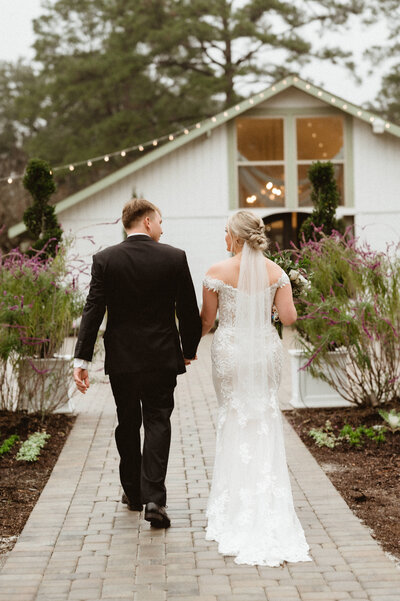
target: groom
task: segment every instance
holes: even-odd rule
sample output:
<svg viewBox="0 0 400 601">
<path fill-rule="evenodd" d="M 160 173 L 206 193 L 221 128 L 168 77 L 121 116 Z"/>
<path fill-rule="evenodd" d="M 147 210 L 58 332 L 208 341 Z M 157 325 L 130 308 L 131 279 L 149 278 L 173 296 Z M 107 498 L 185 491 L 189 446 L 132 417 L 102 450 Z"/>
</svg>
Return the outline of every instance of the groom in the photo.
<svg viewBox="0 0 400 601">
<path fill-rule="evenodd" d="M 127 234 L 127 239 L 94 255 L 90 288 L 84 309 L 74 356 L 74 379 L 80 392 L 85 393 L 89 387 L 88 364 L 92 357 L 98 331 L 107 309 L 107 327 L 104 335 L 105 353 L 105 371 L 109 376 L 117 410 L 118 424 L 115 434 L 120 460 L 120 478 L 124 493 L 121 500 L 133 511 L 141 511 L 145 503 L 145 518 L 153 527 L 164 528 L 171 526 L 165 509 L 166 499 L 165 481 L 171 436 L 170 417 L 174 404 L 173 396 L 177 374 L 184 373 L 186 365 L 196 358 L 196 351 L 201 335 L 201 324 L 193 284 L 184 251 L 158 242 L 163 231 L 161 213 L 155 205 L 143 199 L 133 199 L 123 207 L 122 222 Z M 140 428 L 143 420 L 144 444 L 141 452 Z M 176 325 L 176 316 L 179 322 L 179 335 Z"/>
</svg>

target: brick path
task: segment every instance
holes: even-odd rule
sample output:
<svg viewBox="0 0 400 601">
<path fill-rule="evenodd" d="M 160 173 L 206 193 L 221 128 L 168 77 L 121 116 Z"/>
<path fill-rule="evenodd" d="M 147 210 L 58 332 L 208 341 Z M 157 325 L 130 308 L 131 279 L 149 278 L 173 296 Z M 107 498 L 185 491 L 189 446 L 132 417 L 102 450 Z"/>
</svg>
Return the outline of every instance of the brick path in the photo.
<svg viewBox="0 0 400 601">
<path fill-rule="evenodd" d="M 287 453 L 297 511 L 312 550 L 313 563 L 288 564 L 279 568 L 236 566 L 231 558 L 218 555 L 216 544 L 204 541 L 204 515 L 213 463 L 216 401 L 211 379 L 209 352 L 211 336 L 202 341 L 198 361 L 191 367 L 188 375 L 179 377 L 173 421 L 173 435 L 168 480 L 168 504 L 173 526 L 168 530 L 152 530 L 138 513 L 130 512 L 120 502 L 121 492 L 118 477 L 118 460 L 113 435 L 115 424 L 114 405 L 109 386 L 100 374 L 87 395 L 79 400 L 79 416 L 49 481 L 29 519 L 23 532 L 0 573 L 0 601 L 124 601 L 342 601 L 400 601 L 400 571 L 382 551 L 367 530 L 352 513 L 289 425 L 285 425 Z M 284 406 L 287 401 L 289 386 L 285 367 L 281 399 Z"/>
</svg>

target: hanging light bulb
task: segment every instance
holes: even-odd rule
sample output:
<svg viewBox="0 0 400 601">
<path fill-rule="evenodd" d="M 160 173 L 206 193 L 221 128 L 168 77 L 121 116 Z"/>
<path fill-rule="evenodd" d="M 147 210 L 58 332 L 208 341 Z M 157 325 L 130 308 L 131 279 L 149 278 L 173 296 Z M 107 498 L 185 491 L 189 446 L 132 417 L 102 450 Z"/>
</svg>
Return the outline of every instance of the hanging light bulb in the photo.
<svg viewBox="0 0 400 601">
<path fill-rule="evenodd" d="M 269 190 L 273 187 L 273 183 L 270 181 L 266 184 L 266 188 Z"/>
<path fill-rule="evenodd" d="M 10 176 L 7 180 L 8 184 L 12 184 L 13 182 L 12 176 L 11 178 Z"/>
<path fill-rule="evenodd" d="M 74 171 L 75 168 L 74 165 L 70 164 L 72 165 L 69 165 L 69 169 L 71 172 Z"/>
<path fill-rule="evenodd" d="M 196 128 L 200 128 L 201 127 L 201 123 L 197 123 L 196 126 Z"/>
<path fill-rule="evenodd" d="M 172 135 L 173 134 L 169 135 L 169 140 L 172 141 L 174 140 L 174 136 Z"/>
<path fill-rule="evenodd" d="M 211 120 L 214 122 L 218 121 L 217 120 L 215 116 L 213 116 Z"/>
<path fill-rule="evenodd" d="M 104 157 L 104 161 L 107 162 L 109 161 L 109 156 L 107 155 L 105 156 Z"/>
<path fill-rule="evenodd" d="M 122 152 L 120 153 L 122 157 L 125 157 L 126 155 L 126 151 L 122 150 L 124 151 L 120 151 Z"/>
<path fill-rule="evenodd" d="M 157 146 L 158 145 L 158 141 L 156 140 L 154 140 L 152 144 L 154 145 L 152 146 Z"/>
<path fill-rule="evenodd" d="M 189 130 L 186 128 L 185 130 L 184 128 L 184 133 L 185 135 L 189 134 Z"/>
<path fill-rule="evenodd" d="M 256 195 L 252 195 L 246 198 L 246 202 L 249 204 L 253 204 L 257 200 L 257 196 Z"/>
<path fill-rule="evenodd" d="M 144 149 L 145 148 L 141 145 L 140 144 L 138 148 L 140 149 L 138 150 L 142 152 Z"/>
<path fill-rule="evenodd" d="M 87 161 L 87 166 L 90 167 L 92 166 L 92 161 L 90 160 Z"/>
</svg>

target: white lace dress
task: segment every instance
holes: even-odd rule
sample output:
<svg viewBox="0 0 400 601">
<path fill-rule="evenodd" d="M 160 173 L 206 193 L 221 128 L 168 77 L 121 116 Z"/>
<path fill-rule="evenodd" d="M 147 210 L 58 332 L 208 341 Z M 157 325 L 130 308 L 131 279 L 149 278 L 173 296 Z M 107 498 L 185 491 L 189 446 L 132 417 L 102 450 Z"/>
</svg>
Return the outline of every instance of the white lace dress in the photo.
<svg viewBox="0 0 400 601">
<path fill-rule="evenodd" d="M 232 392 L 234 343 L 234 327 L 237 290 L 220 280 L 206 276 L 203 283 L 209 289 L 219 293 L 219 325 L 213 339 L 212 350 L 213 380 L 219 404 L 215 460 L 212 484 L 207 510 L 208 522 L 205 539 L 218 541 L 220 554 L 235 556 L 235 563 L 276 567 L 285 562 L 310 561 L 307 544 L 302 527 L 295 513 L 284 447 L 282 421 L 277 398 L 282 362 L 282 345 L 275 328 L 271 329 L 273 356 L 273 375 L 268 404 L 260 419 L 247 419 L 237 400 L 233 400 Z M 281 278 L 266 290 L 272 301 L 277 289 L 289 283 L 288 276 L 283 272 Z"/>
</svg>

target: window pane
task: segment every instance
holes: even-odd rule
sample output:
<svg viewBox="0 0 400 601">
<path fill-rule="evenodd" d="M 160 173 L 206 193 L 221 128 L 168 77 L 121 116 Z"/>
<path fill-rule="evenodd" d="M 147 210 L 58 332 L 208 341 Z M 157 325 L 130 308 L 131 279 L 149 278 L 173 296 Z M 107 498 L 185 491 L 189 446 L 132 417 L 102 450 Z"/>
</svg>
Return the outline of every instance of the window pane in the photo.
<svg viewBox="0 0 400 601">
<path fill-rule="evenodd" d="M 237 130 L 238 160 L 257 161 L 284 160 L 283 139 L 283 119 L 249 118 L 238 118 L 236 121 Z"/>
<path fill-rule="evenodd" d="M 297 118 L 297 148 L 298 160 L 331 159 L 343 159 L 343 120 L 339 117 L 310 117 L 306 118 Z"/>
<path fill-rule="evenodd" d="M 301 207 L 312 206 L 311 197 L 311 185 L 307 175 L 309 169 L 311 165 L 302 165 L 298 166 L 298 206 Z M 344 180 L 343 176 L 344 170 L 343 165 L 338 165 L 334 165 L 336 180 L 338 185 L 340 197 L 339 204 L 344 206 L 344 186 L 343 182 Z"/>
<path fill-rule="evenodd" d="M 249 208 L 254 207 L 280 207 L 284 206 L 285 198 L 284 173 L 284 166 L 263 166 L 258 165 L 250 167 L 239 167 L 239 198 L 240 206 Z"/>
</svg>

